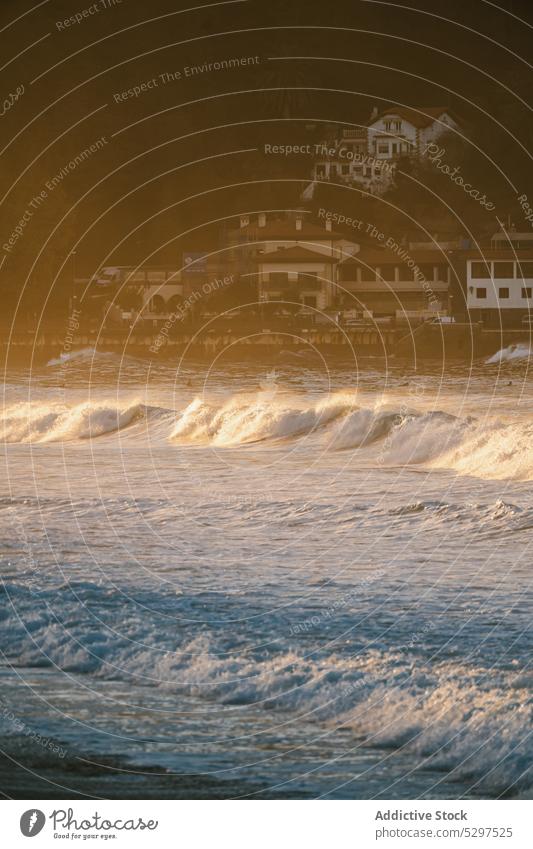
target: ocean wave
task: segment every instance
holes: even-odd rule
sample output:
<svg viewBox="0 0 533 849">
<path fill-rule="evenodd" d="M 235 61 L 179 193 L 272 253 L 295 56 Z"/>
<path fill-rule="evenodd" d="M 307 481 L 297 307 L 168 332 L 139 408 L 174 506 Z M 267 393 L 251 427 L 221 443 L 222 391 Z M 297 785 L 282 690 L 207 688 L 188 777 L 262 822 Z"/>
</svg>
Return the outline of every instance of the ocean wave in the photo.
<svg viewBox="0 0 533 849">
<path fill-rule="evenodd" d="M 86 348 L 80 349 L 69 352 L 62 352 L 59 357 L 50 359 L 47 363 L 47 367 L 59 366 L 77 360 L 93 359 L 98 356 L 103 356 L 97 352 L 95 348 L 88 347 Z"/>
<path fill-rule="evenodd" d="M 145 418 L 156 439 L 180 446 L 191 445 L 235 447 L 258 443 L 273 444 L 312 436 L 314 449 L 324 451 L 356 451 L 361 462 L 379 467 L 414 466 L 451 471 L 487 479 L 533 480 L 533 424 L 526 419 L 514 422 L 454 415 L 442 410 L 409 410 L 403 406 L 377 405 L 373 408 L 358 406 L 356 392 L 337 392 L 317 401 L 297 395 L 270 397 L 269 393 L 233 396 L 223 401 L 196 398 L 179 412 L 161 407 L 149 407 L 136 401 L 118 403 L 86 402 L 67 407 L 58 403 L 23 402 L 6 407 L 0 414 L 0 441 L 7 443 L 20 442 L 40 443 L 91 439 L 120 431 Z"/>
<path fill-rule="evenodd" d="M 58 404 L 41 404 L 34 402 L 24 402 L 5 408 L 0 415 L 0 441 L 8 443 L 41 443 L 93 438 L 118 431 L 146 417 L 149 408 L 140 403 L 131 403 L 120 406 L 103 403 L 84 402 L 69 408 Z"/>
<path fill-rule="evenodd" d="M 531 348 L 523 344 L 512 344 L 507 347 L 500 350 L 486 360 L 486 364 L 500 364 L 506 362 L 510 362 L 515 360 L 530 359 L 532 354 Z"/>
<path fill-rule="evenodd" d="M 170 440 L 181 443 L 200 443 L 221 446 L 231 446 L 268 440 L 280 440 L 308 434 L 321 428 L 349 412 L 355 405 L 355 393 L 338 392 L 310 405 L 298 402 L 295 398 L 275 400 L 260 393 L 255 396 L 236 396 L 218 405 L 197 397 L 181 414 L 170 436 Z"/>
<path fill-rule="evenodd" d="M 306 656 L 290 645 L 266 659 L 217 644 L 213 635 L 203 634 L 180 642 L 179 636 L 167 634 L 164 648 L 157 628 L 143 624 L 134 614 L 121 624 L 119 639 L 114 629 L 98 628 L 78 633 L 79 619 L 68 615 L 69 629 L 38 607 L 35 595 L 12 585 L 5 590 L 19 609 L 26 595 L 31 603 L 26 628 L 14 615 L 0 621 L 7 659 L 17 666 L 53 666 L 65 672 L 125 680 L 136 686 L 145 686 L 181 697 L 193 696 L 217 703 L 219 711 L 244 706 L 297 715 L 299 719 L 349 729 L 362 746 L 404 749 L 429 759 L 427 764 L 450 772 L 456 778 L 475 780 L 484 791 L 496 794 L 512 788 L 523 793 L 532 781 L 527 772 L 533 753 L 533 741 L 527 732 L 531 724 L 530 677 L 511 662 L 506 668 L 490 668 L 474 663 L 435 659 L 426 662 L 413 648 L 388 650 L 364 649 L 354 653 L 335 651 Z M 101 592 L 111 601 L 108 589 L 84 584 L 65 587 L 102 603 Z M 66 614 L 65 599 L 59 608 Z"/>
<path fill-rule="evenodd" d="M 358 410 L 348 415 L 336 424 L 337 431 L 331 441 L 332 447 L 346 449 L 364 447 L 376 442 L 379 446 L 372 459 L 375 463 L 385 466 L 399 466 L 420 465 L 432 469 L 453 470 L 460 474 L 492 479 L 533 480 L 533 424 L 526 421 L 512 423 L 495 420 L 476 420 L 470 417 L 457 417 L 442 411 L 422 412 L 385 412 L 366 410 Z"/>
<path fill-rule="evenodd" d="M 513 424 L 494 422 L 483 424 L 471 424 L 465 430 L 460 441 L 454 445 L 449 444 L 435 456 L 431 463 L 431 468 L 452 469 L 463 475 L 477 476 L 487 479 L 527 481 L 533 479 L 533 424 L 526 422 Z"/>
</svg>

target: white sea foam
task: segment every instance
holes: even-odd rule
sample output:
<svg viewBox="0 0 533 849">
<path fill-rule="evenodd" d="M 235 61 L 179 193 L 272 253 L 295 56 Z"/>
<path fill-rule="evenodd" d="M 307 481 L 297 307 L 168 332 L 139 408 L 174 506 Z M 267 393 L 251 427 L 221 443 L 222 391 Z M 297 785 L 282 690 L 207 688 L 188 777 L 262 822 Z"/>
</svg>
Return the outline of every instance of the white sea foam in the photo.
<svg viewBox="0 0 533 849">
<path fill-rule="evenodd" d="M 486 360 L 486 364 L 498 364 L 506 362 L 510 362 L 514 360 L 529 359 L 532 354 L 531 348 L 523 344 L 512 344 L 505 348 L 500 350 L 496 353 Z"/>
<path fill-rule="evenodd" d="M 526 420 L 510 423 L 495 418 L 479 420 L 455 416 L 443 411 L 408 411 L 402 407 L 357 407 L 355 392 L 339 392 L 313 402 L 298 396 L 238 395 L 218 403 L 197 398 L 179 413 L 161 408 L 148 408 L 138 402 L 84 402 L 69 407 L 56 403 L 25 402 L 6 407 L 0 414 L 0 442 L 47 442 L 84 440 L 119 431 L 145 417 L 149 417 L 149 428 L 158 428 L 154 436 L 178 445 L 192 444 L 231 447 L 255 443 L 277 442 L 310 437 L 319 450 L 353 450 L 365 462 L 383 467 L 419 465 L 434 469 L 450 469 L 459 473 L 489 479 L 533 480 L 533 424 Z"/>
<path fill-rule="evenodd" d="M 197 398 L 181 413 L 170 436 L 173 441 L 184 443 L 188 442 L 230 446 L 272 439 L 285 439 L 309 433 L 323 427 L 348 412 L 355 407 L 355 393 L 338 392 L 312 404 L 305 403 L 293 398 L 274 400 L 261 394 L 254 396 L 236 396 L 219 405 Z"/>
<path fill-rule="evenodd" d="M 92 359 L 98 355 L 96 349 L 90 347 L 68 352 L 64 352 L 57 358 L 53 358 L 47 362 L 47 366 L 50 367 L 64 364 L 75 360 Z"/>
<path fill-rule="evenodd" d="M 407 651 L 370 649 L 347 655 L 334 651 L 318 658 L 307 657 L 289 648 L 265 661 L 234 651 L 220 650 L 211 636 L 203 635 L 179 645 L 173 651 L 160 650 L 161 635 L 134 616 L 122 623 L 120 640 L 111 630 L 81 635 L 69 634 L 59 622 L 51 623 L 47 614 L 27 614 L 31 620 L 31 637 L 16 619 L 2 622 L 6 654 L 22 666 L 52 664 L 65 671 L 105 678 L 121 679 L 175 693 L 177 698 L 193 695 L 228 706 L 238 704 L 297 714 L 301 719 L 349 728 L 362 745 L 401 748 L 429 758 L 432 766 L 452 771 L 454 777 L 479 779 L 484 790 L 496 793 L 515 783 L 523 793 L 529 784 L 526 769 L 533 754 L 533 740 L 527 732 L 531 724 L 530 678 L 519 670 L 486 668 L 480 664 L 456 661 L 425 661 Z M 74 588 L 96 601 L 103 590 L 88 584 Z M 18 594 L 12 585 L 6 590 L 13 600 Z"/>
<path fill-rule="evenodd" d="M 141 403 L 131 403 L 120 406 L 103 403 L 86 402 L 69 408 L 58 404 L 43 404 L 27 402 L 13 405 L 4 409 L 0 415 L 0 441 L 11 443 L 55 442 L 60 441 L 93 438 L 119 430 L 144 417 L 146 409 Z"/>
</svg>

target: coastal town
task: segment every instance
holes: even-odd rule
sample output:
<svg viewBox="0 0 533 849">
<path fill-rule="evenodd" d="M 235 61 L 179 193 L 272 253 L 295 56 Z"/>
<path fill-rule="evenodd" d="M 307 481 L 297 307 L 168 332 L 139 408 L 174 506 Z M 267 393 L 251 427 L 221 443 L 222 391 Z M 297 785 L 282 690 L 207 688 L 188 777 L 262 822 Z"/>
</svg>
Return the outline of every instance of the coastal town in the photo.
<svg viewBox="0 0 533 849">
<path fill-rule="evenodd" d="M 75 315 L 80 344 L 92 344 L 97 333 L 101 345 L 121 344 L 126 333 L 130 344 L 154 355 L 192 344 L 212 351 L 229 345 L 242 352 L 241 335 L 248 334 L 247 344 L 273 350 L 307 344 L 339 351 L 348 345 L 363 353 L 382 350 L 400 354 L 415 344 L 420 355 L 465 357 L 490 352 L 499 345 L 528 341 L 532 326 L 533 282 L 533 232 L 526 195 L 519 197 L 522 222 L 494 220 L 494 203 L 445 160 L 447 140 L 467 132 L 458 118 L 446 107 L 391 108 L 380 113 L 374 109 L 365 127 L 328 126 L 325 141 L 290 145 L 265 145 L 267 155 L 310 155 L 310 177 L 290 210 L 253 210 L 224 220 L 209 247 L 181 252 L 173 263 L 145 262 L 135 265 L 103 265 L 90 277 L 75 276 L 72 282 L 68 321 Z M 378 204 L 392 205 L 403 168 L 415 167 L 436 168 L 490 216 L 483 231 L 475 233 L 451 218 L 440 221 L 440 228 L 386 228 Z M 357 201 L 355 213 L 320 205 L 320 191 L 324 186 L 349 188 Z"/>
</svg>

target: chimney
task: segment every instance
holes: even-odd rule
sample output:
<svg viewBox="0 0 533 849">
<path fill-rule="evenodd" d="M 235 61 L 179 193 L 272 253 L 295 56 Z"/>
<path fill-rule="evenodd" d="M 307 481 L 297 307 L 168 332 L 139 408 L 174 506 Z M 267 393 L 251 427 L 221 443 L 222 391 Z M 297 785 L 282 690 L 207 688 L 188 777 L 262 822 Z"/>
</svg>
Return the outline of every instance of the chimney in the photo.
<svg viewBox="0 0 533 849">
<path fill-rule="evenodd" d="M 378 107 L 375 105 L 374 104 L 370 117 L 370 121 L 374 121 L 377 117 L 379 113 Z"/>
<path fill-rule="evenodd" d="M 266 223 L 266 213 L 263 212 L 258 214 L 258 226 L 261 227 L 265 227 Z"/>
<path fill-rule="evenodd" d="M 332 230 L 332 223 L 331 219 L 327 218 L 325 222 L 325 226 L 327 231 L 331 232 Z"/>
</svg>

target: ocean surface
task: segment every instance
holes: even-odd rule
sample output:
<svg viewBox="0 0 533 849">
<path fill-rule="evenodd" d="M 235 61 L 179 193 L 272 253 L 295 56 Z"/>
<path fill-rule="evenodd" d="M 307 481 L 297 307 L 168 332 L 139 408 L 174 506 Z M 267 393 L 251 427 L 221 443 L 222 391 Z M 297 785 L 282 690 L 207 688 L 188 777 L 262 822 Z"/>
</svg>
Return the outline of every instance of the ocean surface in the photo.
<svg viewBox="0 0 533 849">
<path fill-rule="evenodd" d="M 147 799 L 157 776 L 178 775 L 185 790 L 204 781 L 233 797 L 356 798 L 531 798 L 531 545 L 533 538 L 533 387 L 528 350 L 514 348 L 474 365 L 420 364 L 416 370 L 401 363 L 309 366 L 304 358 L 281 356 L 278 364 L 158 364 L 86 350 L 4 374 L 0 422 L 2 469 L 0 496 L 0 745 L 8 763 L 20 764 L 30 777 L 43 775 L 63 798 L 77 783 L 76 766 L 107 764 L 116 781 L 134 773 Z M 10 796 L 10 779 L 3 777 L 0 790 Z"/>
</svg>

